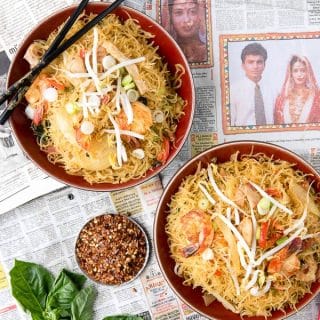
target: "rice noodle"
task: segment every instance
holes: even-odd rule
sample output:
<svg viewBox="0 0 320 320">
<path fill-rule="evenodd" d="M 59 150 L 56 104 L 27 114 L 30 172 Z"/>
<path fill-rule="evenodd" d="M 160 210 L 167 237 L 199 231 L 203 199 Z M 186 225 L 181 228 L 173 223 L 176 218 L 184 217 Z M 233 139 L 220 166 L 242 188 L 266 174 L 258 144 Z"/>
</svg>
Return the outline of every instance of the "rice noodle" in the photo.
<svg viewBox="0 0 320 320">
<path fill-rule="evenodd" d="M 179 266 L 179 274 L 183 279 L 183 284 L 201 288 L 204 295 L 213 296 L 233 309 L 243 317 L 250 316 L 260 316 L 269 317 L 274 310 L 282 310 L 288 307 L 294 308 L 302 296 L 310 292 L 312 281 L 303 281 L 297 276 L 308 270 L 313 273 L 311 279 L 316 279 L 316 267 L 307 266 L 311 260 L 318 264 L 320 248 L 320 217 L 312 213 L 318 210 L 316 200 L 318 196 L 305 176 L 286 161 L 274 160 L 262 154 L 242 155 L 238 154 L 225 163 L 213 163 L 204 168 L 200 162 L 195 173 L 184 177 L 178 189 L 171 197 L 165 230 L 168 235 L 170 254 Z M 260 181 L 258 188 L 265 190 L 274 188 L 278 191 L 277 202 L 283 203 L 295 213 L 290 215 L 287 210 L 283 210 L 274 204 L 267 215 L 261 216 L 256 205 L 246 201 L 240 202 L 238 188 L 249 181 Z M 314 205 L 310 206 L 302 197 L 294 192 L 300 188 L 288 189 L 290 185 L 309 186 L 307 195 Z M 202 207 L 200 189 L 204 195 L 208 192 L 215 201 L 213 206 Z M 213 251 L 213 260 L 205 261 L 202 257 L 202 252 Z M 182 254 L 184 248 L 196 248 L 191 255 L 186 256 Z M 292 259 L 296 272 L 285 271 Z M 301 240 L 309 240 L 311 244 L 300 247 Z M 241 209 L 237 213 L 234 203 Z M 241 219 L 241 227 L 237 226 Z"/>
</svg>

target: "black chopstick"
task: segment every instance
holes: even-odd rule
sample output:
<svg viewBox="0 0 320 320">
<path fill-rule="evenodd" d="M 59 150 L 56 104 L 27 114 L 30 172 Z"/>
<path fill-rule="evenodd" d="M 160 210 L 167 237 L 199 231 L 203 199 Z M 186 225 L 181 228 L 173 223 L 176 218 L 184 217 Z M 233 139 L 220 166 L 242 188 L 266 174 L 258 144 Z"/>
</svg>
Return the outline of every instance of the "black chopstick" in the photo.
<svg viewBox="0 0 320 320">
<path fill-rule="evenodd" d="M 7 99 L 12 95 L 13 95 L 10 102 L 7 107 L 0 116 L 0 124 L 3 125 L 7 121 L 15 107 L 23 98 L 28 89 L 35 77 L 39 74 L 42 69 L 42 61 L 45 61 L 50 54 L 56 50 L 59 45 L 75 22 L 78 17 L 87 5 L 90 0 L 82 0 L 76 9 L 69 18 L 52 43 L 48 49 L 40 60 L 39 67 L 32 70 L 19 81 L 15 83 L 9 88 L 5 94 L 1 95 L 0 101 L 0 105 Z M 26 82 L 24 85 L 24 80 Z"/>
<path fill-rule="evenodd" d="M 33 69 L 28 72 L 25 76 L 8 88 L 6 92 L 0 96 L 0 105 L 8 99 L 14 94 L 16 93 L 19 88 L 25 85 L 31 85 L 30 79 L 32 76 L 36 76 L 41 70 L 42 66 L 42 61 L 46 59 L 46 57 L 56 49 L 63 39 L 76 20 L 87 4 L 89 0 L 82 0 L 79 5 L 70 17 L 66 23 L 52 43 L 49 48 L 41 59 L 38 65 Z"/>
<path fill-rule="evenodd" d="M 18 92 L 16 95 L 3 111 L 0 116 L 0 125 L 4 124 L 10 116 L 15 107 L 17 106 L 23 97 L 28 88 L 31 84 L 34 79 L 40 72 L 44 68 L 48 65 L 55 59 L 64 51 L 72 45 L 78 40 L 87 32 L 122 3 L 125 0 L 115 0 L 109 7 L 104 10 L 92 20 L 89 22 L 81 29 L 53 51 L 47 55 L 45 59 L 43 59 L 21 79 L 9 88 L 14 87 L 16 93 L 20 88 L 24 88 L 22 89 L 19 95 Z M 8 99 L 7 97 L 4 101 Z"/>
<path fill-rule="evenodd" d="M 86 6 L 88 4 L 89 0 L 82 0 L 78 7 L 76 9 L 67 21 L 50 46 L 42 58 L 42 60 L 45 60 L 48 56 L 50 54 L 55 50 L 57 49 L 61 42 L 65 37 L 68 32 L 71 28 L 79 16 Z"/>
</svg>

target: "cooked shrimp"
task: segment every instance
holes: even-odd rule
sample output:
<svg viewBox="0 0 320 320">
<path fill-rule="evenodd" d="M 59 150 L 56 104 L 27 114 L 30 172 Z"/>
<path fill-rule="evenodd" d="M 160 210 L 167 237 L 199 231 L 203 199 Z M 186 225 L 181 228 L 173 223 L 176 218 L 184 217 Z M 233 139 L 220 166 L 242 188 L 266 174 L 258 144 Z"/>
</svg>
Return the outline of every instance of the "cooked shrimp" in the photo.
<svg viewBox="0 0 320 320">
<path fill-rule="evenodd" d="M 115 147 L 108 145 L 106 135 L 104 135 L 99 139 L 91 139 L 89 135 L 85 135 L 80 131 L 79 126 L 82 118 L 82 114 L 71 115 L 66 112 L 63 107 L 50 118 L 51 126 L 53 129 L 59 131 L 70 144 L 84 150 L 85 152 L 76 152 L 70 160 L 75 166 L 89 170 L 103 170 L 111 166 L 110 155 L 115 154 Z"/>
<path fill-rule="evenodd" d="M 48 77 L 47 75 L 42 73 L 37 77 L 28 90 L 25 95 L 25 97 L 28 103 L 32 105 L 42 100 L 42 95 L 44 91 L 44 90 L 48 88 L 48 84 L 47 84 L 46 80 Z"/>
<path fill-rule="evenodd" d="M 267 269 L 268 273 L 279 273 L 281 270 L 284 260 L 288 257 L 288 253 L 289 247 L 287 246 L 282 249 L 277 253 L 275 255 L 270 261 Z"/>
<path fill-rule="evenodd" d="M 293 254 L 284 260 L 284 261 L 281 267 L 281 273 L 282 273 L 287 276 L 291 276 L 292 275 L 300 269 L 300 261 L 296 254 Z"/>
<path fill-rule="evenodd" d="M 145 134 L 150 128 L 153 122 L 152 117 L 152 115 L 150 109 L 142 103 L 137 101 L 132 103 L 133 115 L 133 122 L 129 125 L 128 122 L 127 117 L 123 110 L 122 110 L 116 118 L 117 123 L 118 123 L 121 130 L 128 130 L 141 134 Z M 123 136 L 128 143 L 131 139 L 131 137 L 127 136 Z"/>
<path fill-rule="evenodd" d="M 184 227 L 184 230 L 186 237 L 191 244 L 183 248 L 183 256 L 187 257 L 195 253 L 201 253 L 210 246 L 213 240 L 214 234 L 212 223 L 209 216 L 205 212 L 201 210 L 197 210 L 193 209 L 182 217 L 181 221 Z"/>
<path fill-rule="evenodd" d="M 65 66 L 70 72 L 75 73 L 86 73 L 87 71 L 85 67 L 84 60 L 79 56 L 73 56 L 69 61 L 68 59 L 65 63 Z"/>
<path fill-rule="evenodd" d="M 78 126 L 78 125 L 80 121 L 78 114 L 73 116 L 68 114 L 64 108 L 60 108 L 59 111 L 54 113 L 50 120 L 52 126 L 56 127 L 64 136 L 64 137 L 67 141 L 73 145 L 78 145 L 78 140 L 76 136 L 76 133 L 74 128 Z"/>
<path fill-rule="evenodd" d="M 152 116 L 150 109 L 142 103 L 137 101 L 132 104 L 132 106 L 134 115 L 133 122 L 131 125 L 131 130 L 135 132 L 137 132 L 141 134 L 145 134 L 147 130 L 149 130 L 153 123 Z"/>
<path fill-rule="evenodd" d="M 316 280 L 316 275 L 318 267 L 318 266 L 313 256 L 311 254 L 304 259 L 305 264 L 303 264 L 302 268 L 296 274 L 296 279 L 307 282 Z"/>
</svg>

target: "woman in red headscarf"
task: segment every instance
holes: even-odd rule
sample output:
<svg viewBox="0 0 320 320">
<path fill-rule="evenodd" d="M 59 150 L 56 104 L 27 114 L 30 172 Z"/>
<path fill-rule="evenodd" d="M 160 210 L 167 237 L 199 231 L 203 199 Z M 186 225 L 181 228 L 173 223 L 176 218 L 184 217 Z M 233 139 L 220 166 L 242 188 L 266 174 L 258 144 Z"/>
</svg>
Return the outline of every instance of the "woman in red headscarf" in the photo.
<svg viewBox="0 0 320 320">
<path fill-rule="evenodd" d="M 286 76 L 281 92 L 277 98 L 274 111 L 274 120 L 275 124 L 307 123 L 311 123 L 320 122 L 320 97 L 318 85 L 316 80 L 309 60 L 303 56 L 293 55 L 288 65 Z"/>
</svg>

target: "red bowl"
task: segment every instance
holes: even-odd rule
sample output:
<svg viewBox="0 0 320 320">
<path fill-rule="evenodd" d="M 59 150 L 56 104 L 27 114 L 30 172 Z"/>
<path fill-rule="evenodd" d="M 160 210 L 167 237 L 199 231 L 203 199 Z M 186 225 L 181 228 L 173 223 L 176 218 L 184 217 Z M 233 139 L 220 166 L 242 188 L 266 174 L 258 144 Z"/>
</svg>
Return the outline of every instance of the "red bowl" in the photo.
<svg viewBox="0 0 320 320">
<path fill-rule="evenodd" d="M 31 122 L 25 115 L 24 110 L 27 104 L 25 100 L 15 109 L 10 119 L 10 124 L 17 140 L 20 146 L 29 158 L 40 168 L 50 176 L 65 184 L 83 189 L 99 191 L 111 191 L 123 189 L 137 185 L 151 178 L 161 172 L 175 157 L 182 147 L 189 133 L 194 113 L 195 103 L 195 95 L 192 75 L 186 59 L 182 51 L 177 44 L 164 28 L 152 19 L 136 10 L 122 6 L 113 11 L 120 19 L 125 20 L 130 17 L 137 20 L 143 29 L 154 35 L 154 45 L 159 47 L 158 52 L 168 64 L 169 70 L 174 71 L 174 64 L 181 64 L 186 71 L 182 78 L 182 85 L 177 92 L 187 103 L 184 116 L 180 120 L 176 132 L 176 146 L 170 150 L 169 158 L 165 164 L 147 171 L 144 177 L 119 184 L 103 183 L 91 184 L 86 181 L 80 176 L 75 176 L 67 174 L 63 168 L 49 162 L 45 153 L 41 152 L 34 136 L 30 128 Z M 8 77 L 8 87 L 29 71 L 29 65 L 23 58 L 28 47 L 35 39 L 47 39 L 50 33 L 63 23 L 70 15 L 74 10 L 76 6 L 70 6 L 48 17 L 37 25 L 24 39 L 10 67 Z M 97 14 L 104 10 L 109 5 L 104 3 L 90 3 L 86 8 L 86 13 L 93 13 Z"/>
<path fill-rule="evenodd" d="M 177 296 L 188 305 L 197 312 L 210 319 L 229 320 L 236 320 L 249 319 L 251 320 L 282 319 L 296 312 L 295 310 L 289 308 L 285 309 L 286 314 L 280 311 L 274 311 L 271 317 L 266 318 L 261 316 L 249 317 L 243 317 L 228 310 L 220 303 L 217 300 L 208 306 L 205 306 L 200 288 L 192 289 L 192 287 L 183 285 L 183 279 L 175 274 L 174 270 L 175 262 L 171 257 L 168 242 L 168 238 L 165 229 L 166 221 L 168 213 L 168 205 L 171 200 L 171 196 L 176 193 L 183 179 L 187 176 L 195 173 L 199 162 L 205 166 L 215 157 L 218 163 L 222 163 L 230 160 L 230 155 L 238 151 L 242 154 L 258 153 L 261 152 L 268 156 L 272 156 L 276 159 L 282 159 L 294 164 L 296 169 L 300 170 L 305 173 L 310 174 L 315 182 L 313 186 L 317 192 L 320 192 L 320 176 L 314 168 L 296 154 L 286 149 L 272 144 L 255 141 L 238 141 L 218 145 L 211 148 L 198 155 L 186 163 L 172 178 L 166 187 L 159 202 L 154 223 L 154 232 L 155 250 L 158 263 L 166 280 Z M 311 289 L 311 293 L 305 295 L 296 305 L 298 311 L 308 303 L 320 292 L 320 282 L 313 282 Z"/>
</svg>

